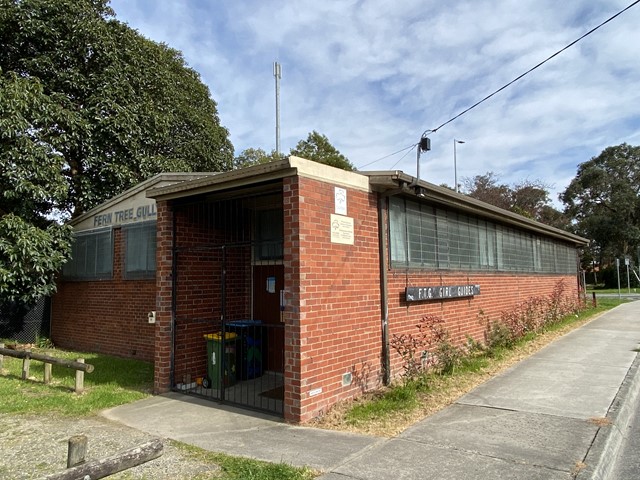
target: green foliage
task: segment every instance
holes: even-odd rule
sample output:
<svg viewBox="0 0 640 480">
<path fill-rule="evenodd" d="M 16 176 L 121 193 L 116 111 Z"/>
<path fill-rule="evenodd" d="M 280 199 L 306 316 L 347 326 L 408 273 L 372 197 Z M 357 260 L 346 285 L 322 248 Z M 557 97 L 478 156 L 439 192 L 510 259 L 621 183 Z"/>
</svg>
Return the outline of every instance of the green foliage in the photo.
<svg viewBox="0 0 640 480">
<path fill-rule="evenodd" d="M 555 284 L 551 293 L 546 296 L 532 296 L 509 309 L 501 312 L 499 320 L 491 320 L 483 315 L 482 320 L 486 325 L 485 336 L 485 342 L 488 349 L 510 348 L 528 335 L 538 333 L 559 322 L 569 315 L 576 315 L 585 308 L 582 301 L 575 298 L 571 295 L 566 295 L 566 285 L 563 279 Z"/>
<path fill-rule="evenodd" d="M 268 155 L 263 149 L 257 148 L 258 149 L 249 148 L 242 151 L 241 154 L 234 158 L 233 164 L 233 168 L 237 169 L 255 165 L 268 163 L 274 161 L 284 159 L 286 155 L 279 154 L 273 149 Z"/>
<path fill-rule="evenodd" d="M 355 169 L 351 162 L 334 147 L 326 136 L 313 130 L 308 136 L 306 140 L 302 140 L 297 144 L 295 148 L 291 149 L 289 154 L 349 171 L 354 171 Z"/>
<path fill-rule="evenodd" d="M 434 370 L 442 374 L 452 373 L 459 364 L 464 354 L 464 349 L 453 344 L 449 333 L 444 324 L 444 319 L 435 315 L 425 315 L 416 326 L 417 330 L 416 334 L 393 334 L 390 345 L 402 358 L 403 376 L 405 382 L 414 382 L 429 370 Z"/>
<path fill-rule="evenodd" d="M 55 289 L 54 275 L 62 266 L 70 253 L 70 228 L 52 223 L 47 228 L 38 228 L 12 213 L 0 217 L 0 299 L 4 302 L 18 302 L 28 305 L 35 302 L 39 297 L 51 294 Z"/>
<path fill-rule="evenodd" d="M 346 421 L 349 425 L 356 426 L 385 417 L 395 412 L 406 412 L 414 410 L 418 405 L 418 392 L 426 389 L 415 381 L 406 381 L 402 385 L 398 385 L 380 394 L 372 401 L 357 404 L 349 410 L 346 416 Z"/>
<path fill-rule="evenodd" d="M 561 229 L 568 229 L 570 225 L 568 218 L 551 206 L 549 195 L 549 186 L 539 180 L 526 180 L 510 185 L 500 183 L 498 175 L 493 172 L 487 172 L 486 174 L 464 179 L 464 192 L 474 198 L 521 215 Z"/>
<path fill-rule="evenodd" d="M 612 263 L 614 256 L 627 255 L 635 256 L 640 245 L 640 147 L 623 144 L 606 148 L 601 154 L 579 165 L 576 176 L 562 194 L 561 199 L 566 207 L 565 213 L 574 220 L 577 233 L 593 240 L 590 255 L 601 265 Z"/>
<path fill-rule="evenodd" d="M 172 444 L 198 461 L 209 462 L 218 465 L 222 471 L 211 474 L 205 474 L 195 477 L 196 480 L 214 479 L 219 480 L 311 480 L 318 475 L 310 469 L 305 467 L 296 467 L 282 463 L 269 463 L 247 458 L 235 457 L 221 453 L 207 451 L 197 447 L 179 442 L 173 440 Z"/>
</svg>

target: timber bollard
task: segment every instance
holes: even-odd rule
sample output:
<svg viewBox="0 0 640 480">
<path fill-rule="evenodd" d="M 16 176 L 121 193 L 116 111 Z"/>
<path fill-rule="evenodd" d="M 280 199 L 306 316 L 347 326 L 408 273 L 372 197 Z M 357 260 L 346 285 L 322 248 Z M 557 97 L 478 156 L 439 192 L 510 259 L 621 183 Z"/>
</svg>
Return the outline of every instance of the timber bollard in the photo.
<svg viewBox="0 0 640 480">
<path fill-rule="evenodd" d="M 3 366 L 3 358 L 4 358 L 2 354 L 0 352 L 0 372 L 2 372 Z M 3 349 L 5 347 L 4 343 L 0 343 L 0 349 Z"/>
<path fill-rule="evenodd" d="M 76 370 L 75 377 L 75 392 L 78 394 L 82 393 L 84 389 L 84 371 L 82 370 Z M 78 363 L 84 364 L 85 360 L 83 358 L 79 358 L 75 361 Z"/>
<path fill-rule="evenodd" d="M 86 458 L 88 440 L 85 435 L 78 435 L 71 437 L 68 441 L 68 445 L 67 468 L 71 468 L 85 463 L 85 456 Z"/>
<path fill-rule="evenodd" d="M 594 308 L 597 307 L 597 303 L 596 294 L 595 292 L 592 292 L 592 305 Z"/>
</svg>

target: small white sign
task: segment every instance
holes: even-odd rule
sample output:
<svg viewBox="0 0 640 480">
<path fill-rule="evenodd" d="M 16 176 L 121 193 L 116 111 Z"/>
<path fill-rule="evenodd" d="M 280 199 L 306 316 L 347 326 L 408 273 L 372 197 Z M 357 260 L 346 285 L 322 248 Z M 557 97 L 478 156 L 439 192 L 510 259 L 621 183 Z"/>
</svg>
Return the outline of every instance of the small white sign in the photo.
<svg viewBox="0 0 640 480">
<path fill-rule="evenodd" d="M 335 187 L 334 191 L 334 195 L 335 213 L 341 215 L 347 215 L 347 190 L 339 187 Z"/>
<path fill-rule="evenodd" d="M 322 393 L 322 388 L 316 388 L 318 389 L 314 389 L 309 392 L 309 396 L 311 397 L 316 396 Z"/>
<path fill-rule="evenodd" d="M 334 243 L 353 245 L 354 243 L 354 222 L 353 218 L 339 215 L 331 214 L 331 242 Z"/>
</svg>

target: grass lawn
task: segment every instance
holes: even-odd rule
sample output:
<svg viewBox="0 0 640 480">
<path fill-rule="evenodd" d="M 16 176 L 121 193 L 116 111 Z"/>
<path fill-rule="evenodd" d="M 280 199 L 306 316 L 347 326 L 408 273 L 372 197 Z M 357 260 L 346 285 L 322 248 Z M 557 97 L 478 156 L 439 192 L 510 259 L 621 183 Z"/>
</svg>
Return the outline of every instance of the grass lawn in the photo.
<svg viewBox="0 0 640 480">
<path fill-rule="evenodd" d="M 613 289 L 608 289 L 595 287 L 588 285 L 586 290 L 587 294 L 596 293 L 596 295 L 601 294 L 618 294 L 619 292 L 617 288 Z M 625 287 L 626 288 L 621 287 L 620 292 L 621 294 L 625 294 L 629 293 L 629 289 Z M 632 288 L 630 289 L 630 293 L 640 293 L 640 288 Z"/>
<path fill-rule="evenodd" d="M 69 416 L 89 415 L 104 409 L 127 403 L 149 396 L 152 389 L 153 365 L 147 362 L 125 359 L 98 354 L 71 352 L 55 349 L 39 349 L 33 348 L 34 352 L 70 360 L 84 358 L 86 363 L 94 365 L 95 369 L 92 373 L 85 373 L 84 393 L 78 395 L 73 392 L 75 381 L 75 370 L 56 365 L 52 365 L 52 382 L 48 385 L 43 384 L 44 372 L 44 363 L 31 359 L 29 379 L 25 381 L 21 380 L 22 360 L 4 356 L 2 376 L 0 380 L 0 413 L 23 414 L 37 414 L 48 413 Z"/>
</svg>

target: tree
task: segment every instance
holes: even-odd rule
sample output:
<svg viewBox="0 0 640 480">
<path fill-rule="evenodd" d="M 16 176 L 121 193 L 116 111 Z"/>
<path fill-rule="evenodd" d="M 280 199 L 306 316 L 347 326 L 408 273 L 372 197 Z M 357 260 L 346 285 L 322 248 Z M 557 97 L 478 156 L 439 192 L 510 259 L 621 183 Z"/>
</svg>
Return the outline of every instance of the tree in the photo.
<svg viewBox="0 0 640 480">
<path fill-rule="evenodd" d="M 65 201 L 68 189 L 62 172 L 63 158 L 59 152 L 61 139 L 56 135 L 55 126 L 63 117 L 62 109 L 43 94 L 42 87 L 36 79 L 19 78 L 14 74 L 5 77 L 0 74 L 0 193 L 0 289 L 0 312 L 9 303 L 31 304 L 40 296 L 50 294 L 54 288 L 54 275 L 61 267 L 70 253 L 71 234 L 70 229 L 46 218 L 56 205 Z"/>
<path fill-rule="evenodd" d="M 232 168 L 233 152 L 227 130 L 219 124 L 216 105 L 196 72 L 187 67 L 179 52 L 147 39 L 116 19 L 106 0 L 0 0 L 0 302 L 27 302 L 54 290 L 54 274 L 69 256 L 70 231 L 50 218 L 61 219 L 78 216 L 92 207 L 155 174 L 164 171 L 216 171 Z"/>
<path fill-rule="evenodd" d="M 592 247 L 598 254 L 600 264 L 607 263 L 616 255 L 634 255 L 640 244 L 640 147 L 624 144 L 608 147 L 597 156 L 579 165 L 576 176 L 561 195 L 561 199 L 566 206 L 565 213 L 574 221 L 576 232 L 592 240 Z"/>
<path fill-rule="evenodd" d="M 343 155 L 333 146 L 325 135 L 319 133 L 314 130 L 308 136 L 306 140 L 299 141 L 295 148 L 290 150 L 290 155 L 294 155 L 300 157 L 339 168 L 349 171 L 353 171 L 356 169 L 347 158 Z"/>
<path fill-rule="evenodd" d="M 284 155 L 273 150 L 268 154 L 261 148 L 253 149 L 255 148 L 247 148 L 241 152 L 241 154 L 234 158 L 233 164 L 233 168 L 236 169 L 242 168 L 254 165 L 263 164 L 278 160 L 285 159 Z"/>
<path fill-rule="evenodd" d="M 163 171 L 217 171 L 231 168 L 233 153 L 227 130 L 220 126 L 215 103 L 196 72 L 187 67 L 179 52 L 145 38 L 129 27 L 116 20 L 107 0 L 0 0 L 0 67 L 5 77 L 14 74 L 21 78 L 39 79 L 44 95 L 61 108 L 61 114 L 49 136 L 39 140 L 47 143 L 60 139 L 56 147 L 64 159 L 63 171 L 69 188 L 69 195 L 60 210 L 75 216 L 149 177 Z"/>
<path fill-rule="evenodd" d="M 567 229 L 571 226 L 568 218 L 561 212 L 551 206 L 548 189 L 551 188 L 540 180 L 524 180 L 511 186 L 499 183 L 499 177 L 492 171 L 485 174 L 463 179 L 464 192 L 474 198 L 504 209 L 561 229 Z"/>
<path fill-rule="evenodd" d="M 493 172 L 488 172 L 483 175 L 476 175 L 475 177 L 463 179 L 463 192 L 476 199 L 490 204 L 503 209 L 510 210 L 511 206 L 511 190 L 509 186 L 504 184 L 499 184 L 499 177 Z"/>
</svg>

